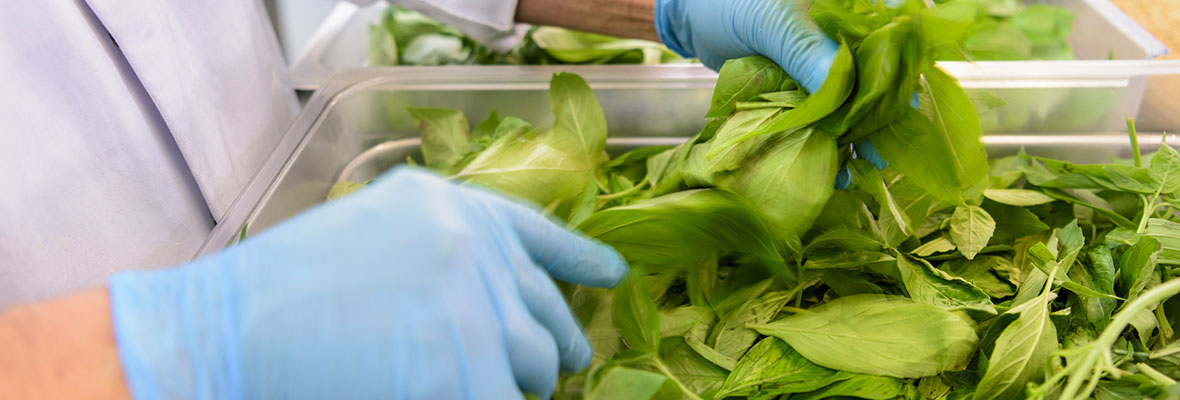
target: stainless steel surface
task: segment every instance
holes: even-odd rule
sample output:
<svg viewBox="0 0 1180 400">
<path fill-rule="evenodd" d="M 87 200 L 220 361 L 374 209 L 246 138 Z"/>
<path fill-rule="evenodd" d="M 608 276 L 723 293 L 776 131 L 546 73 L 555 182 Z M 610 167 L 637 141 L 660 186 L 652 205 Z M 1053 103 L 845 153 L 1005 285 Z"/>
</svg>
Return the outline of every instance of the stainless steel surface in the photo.
<svg viewBox="0 0 1180 400">
<path fill-rule="evenodd" d="M 338 180 L 366 180 L 402 161 L 415 151 L 418 132 L 405 107 L 448 107 L 463 110 L 474 125 L 494 108 L 502 115 L 516 116 L 542 126 L 552 123 L 547 97 L 548 81 L 554 72 L 565 71 L 581 74 L 595 91 L 607 117 L 613 149 L 679 141 L 696 133 L 703 125 L 716 74 L 698 68 L 617 66 L 581 67 L 504 67 L 385 68 L 342 71 L 312 98 L 259 173 L 230 208 L 222 224 L 216 227 L 198 255 L 215 252 L 234 240 L 245 223 L 250 233 L 258 232 L 322 201 L 330 187 Z M 1033 79 L 1012 79 L 1009 74 L 971 71 L 960 82 L 972 91 L 993 93 L 1009 103 L 983 115 L 983 119 L 1010 118 L 1015 115 L 1037 120 L 1012 130 L 993 124 L 984 138 L 992 155 L 1011 154 L 1023 146 L 1031 153 L 1083 162 L 1104 162 L 1111 156 L 1129 156 L 1122 116 L 1162 122 L 1140 126 L 1142 144 L 1147 151 L 1167 132 L 1180 132 L 1176 118 L 1160 118 L 1159 113 L 1180 117 L 1180 111 L 1138 104 L 1132 83 L 1150 87 L 1180 84 L 1180 62 L 1117 61 L 1077 64 L 1056 75 L 1046 75 Z M 1092 96 L 1102 101 L 1085 100 Z"/>
<path fill-rule="evenodd" d="M 290 80 L 297 89 L 314 90 L 326 83 L 334 72 L 341 69 L 365 67 L 367 58 L 369 26 L 378 23 L 388 5 L 383 1 L 362 9 L 348 2 L 340 2 L 315 32 L 305 49 L 296 57 L 289 70 Z M 1165 46 L 1108 0 L 1028 0 L 1029 3 L 1051 4 L 1068 9 L 1075 14 L 1074 29 L 1068 41 L 1080 60 L 1105 60 L 1111 55 L 1120 60 L 1138 60 L 1153 59 L 1169 52 Z M 1019 68 L 1007 68 L 1016 77 L 1039 72 L 1051 73 L 1075 61 L 1056 61 L 1024 64 Z M 1011 62 L 981 62 L 974 65 L 986 71 L 1002 67 Z M 969 63 L 955 62 L 946 64 L 961 64 L 950 68 L 958 70 Z"/>
</svg>

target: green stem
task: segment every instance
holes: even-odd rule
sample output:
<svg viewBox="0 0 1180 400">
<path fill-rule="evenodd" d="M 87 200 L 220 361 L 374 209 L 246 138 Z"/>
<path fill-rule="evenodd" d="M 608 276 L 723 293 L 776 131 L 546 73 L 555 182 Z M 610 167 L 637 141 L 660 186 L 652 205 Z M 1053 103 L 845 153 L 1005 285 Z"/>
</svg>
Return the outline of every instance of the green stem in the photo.
<svg viewBox="0 0 1180 400">
<path fill-rule="evenodd" d="M 784 306 L 779 310 L 796 314 L 805 313 L 807 313 L 811 311 L 806 309 L 795 307 L 789 306 Z"/>
<path fill-rule="evenodd" d="M 1126 121 L 1130 138 L 1132 151 L 1133 151 L 1133 161 L 1135 167 L 1142 167 L 1142 158 L 1135 126 L 1134 120 L 1128 116 L 1126 116 Z"/>
<path fill-rule="evenodd" d="M 655 366 L 666 376 L 679 386 L 686 398 L 693 400 L 704 400 L 684 385 L 667 367 L 660 358 L 656 357 L 654 361 Z"/>
<path fill-rule="evenodd" d="M 599 202 L 606 202 L 626 196 L 634 193 L 646 186 L 649 182 L 648 178 L 646 175 L 643 180 L 637 184 L 626 190 L 611 194 L 607 195 L 602 195 L 596 197 Z"/>
<path fill-rule="evenodd" d="M 1123 308 L 1103 331 L 1099 338 L 1087 346 L 1091 347 L 1089 352 L 1080 363 L 1070 366 L 1073 371 L 1068 380 L 1068 384 L 1061 394 L 1062 399 L 1077 399 L 1078 391 L 1087 380 L 1085 377 L 1088 372 L 1092 372 L 1099 357 L 1104 351 L 1108 351 L 1122 334 L 1136 313 L 1159 303 L 1164 300 L 1180 293 L 1180 278 L 1170 280 L 1142 293 Z"/>
<path fill-rule="evenodd" d="M 1165 386 L 1175 385 L 1177 382 L 1164 374 L 1153 368 L 1147 364 L 1142 362 L 1136 364 L 1142 374 L 1155 381 Z"/>
<path fill-rule="evenodd" d="M 1146 201 L 1144 206 L 1143 213 L 1137 232 L 1138 234 L 1142 234 L 1146 231 L 1149 220 L 1156 210 L 1155 205 L 1159 198 L 1161 192 L 1157 191 L 1150 200 Z"/>
</svg>

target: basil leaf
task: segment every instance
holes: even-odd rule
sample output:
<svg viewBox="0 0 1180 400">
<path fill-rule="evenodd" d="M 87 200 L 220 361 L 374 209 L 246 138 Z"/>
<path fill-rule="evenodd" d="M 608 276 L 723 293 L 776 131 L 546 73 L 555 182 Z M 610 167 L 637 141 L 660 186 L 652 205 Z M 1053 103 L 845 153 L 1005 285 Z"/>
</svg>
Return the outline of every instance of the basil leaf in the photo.
<svg viewBox="0 0 1180 400">
<path fill-rule="evenodd" d="M 568 73 L 556 73 L 550 83 L 549 97 L 554 118 L 553 134 L 548 137 L 552 147 L 565 150 L 570 155 L 589 163 L 599 158 L 605 147 L 607 132 L 605 115 L 594 94 L 584 80 L 577 75 Z"/>
<path fill-rule="evenodd" d="M 955 245 L 947 236 L 943 235 L 935 238 L 914 249 L 912 253 L 920 257 L 926 257 L 936 253 L 941 253 L 953 251 L 956 249 Z"/>
<path fill-rule="evenodd" d="M 989 245 L 1011 243 L 1018 239 L 1046 231 L 1050 229 L 1039 217 L 1027 208 L 1004 205 L 989 201 L 985 201 L 981 207 L 994 219 L 997 228 L 989 240 Z"/>
<path fill-rule="evenodd" d="M 878 285 L 870 281 L 860 274 L 850 271 L 835 269 L 829 269 L 822 272 L 823 282 L 833 291 L 841 296 L 849 296 L 859 294 L 885 294 L 885 290 Z"/>
<path fill-rule="evenodd" d="M 686 337 L 685 342 L 688 346 L 698 353 L 701 357 L 715 365 L 729 371 L 735 368 L 736 360 L 723 354 L 708 346 L 698 339 L 690 337 Z"/>
<path fill-rule="evenodd" d="M 998 256 L 983 255 L 972 260 L 960 259 L 949 261 L 939 267 L 950 275 L 961 278 L 969 282 L 993 298 L 1002 298 L 1015 294 L 1015 287 L 1010 283 L 1000 278 L 996 272 L 1000 270 L 1007 271 L 1013 268 L 1012 263 L 1009 259 Z"/>
<path fill-rule="evenodd" d="M 607 369 L 594 387 L 586 396 L 586 400 L 641 400 L 675 398 L 680 392 L 675 383 L 663 375 L 657 373 L 623 367 L 612 367 Z"/>
<path fill-rule="evenodd" d="M 757 141 L 745 141 L 726 148 L 710 146 L 702 148 L 708 151 L 696 151 L 689 157 L 700 165 L 688 167 L 696 171 L 698 176 L 710 177 L 719 173 L 736 169 L 740 166 L 747 156 L 751 152 L 761 143 Z M 727 118 L 717 131 L 713 140 L 715 142 L 723 142 L 750 131 L 765 123 L 780 111 L 775 109 L 756 109 L 745 111 L 739 111 Z"/>
<path fill-rule="evenodd" d="M 818 389 L 838 381 L 851 378 L 854 374 L 828 369 L 810 362 L 784 341 L 771 337 L 761 340 L 741 359 L 726 379 L 716 398 L 762 395 L 774 395 L 805 392 Z"/>
<path fill-rule="evenodd" d="M 905 378 L 931 375 L 944 371 L 962 369 L 972 354 L 978 340 L 971 319 L 932 305 L 902 297 L 873 295 L 857 295 L 843 297 L 769 324 L 751 325 L 753 330 L 784 340 L 811 361 L 825 367 L 852 372 Z"/>
<path fill-rule="evenodd" d="M 710 108 L 705 118 L 715 118 L 726 117 L 734 111 L 737 102 L 753 100 L 764 93 L 777 91 L 789 78 L 777 64 L 765 57 L 746 57 L 727 61 L 720 70 L 718 80 L 714 89 Z"/>
<path fill-rule="evenodd" d="M 660 316 L 656 306 L 637 276 L 633 275 L 626 278 L 614 289 L 613 310 L 613 322 L 617 326 L 626 345 L 631 349 L 644 353 L 654 353 L 657 349 L 661 337 Z"/>
<path fill-rule="evenodd" d="M 818 390 L 794 396 L 790 398 L 804 400 L 837 398 L 841 396 L 845 396 L 863 399 L 871 399 L 884 400 L 898 398 L 908 393 L 916 397 L 916 389 L 903 380 L 890 377 L 866 375 L 859 375 L 849 379 L 837 382 Z"/>
<path fill-rule="evenodd" d="M 960 252 L 968 259 L 973 259 L 987 244 L 994 232 L 996 227 L 994 219 L 983 208 L 976 206 L 958 206 L 955 210 L 950 220 L 950 232 L 951 238 Z"/>
<path fill-rule="evenodd" d="M 1044 367 L 1052 353 L 1058 349 L 1056 329 L 1049 317 L 1050 312 L 1049 305 L 1054 295 L 1051 291 L 1045 290 L 1032 301 L 1026 302 L 1009 310 L 1005 315 L 1015 315 L 1016 319 L 1004 328 L 996 340 L 994 348 L 988 358 L 988 365 L 973 397 L 977 400 L 992 399 L 1019 399 L 1024 397 L 1025 385 L 1040 378 L 1044 371 Z"/>
<path fill-rule="evenodd" d="M 1007 205 L 1024 207 L 1045 204 L 1055 201 L 1055 199 L 1040 192 L 1032 190 L 1020 189 L 989 189 L 984 191 L 984 196 L 989 199 L 996 202 Z"/>
<path fill-rule="evenodd" d="M 666 371 L 688 390 L 698 394 L 703 398 L 711 398 L 723 385 L 729 371 L 715 364 L 701 355 L 685 340 L 675 338 L 666 340 L 661 344 L 660 359 Z"/>
<path fill-rule="evenodd" d="M 739 359 L 754 343 L 758 338 L 758 334 L 746 326 L 750 324 L 766 323 L 772 320 L 783 306 L 791 299 L 787 292 L 771 292 L 745 303 L 728 314 L 718 323 L 708 341 L 723 356 L 734 359 Z"/>
<path fill-rule="evenodd" d="M 418 124 L 419 132 L 421 139 L 421 149 L 426 165 L 433 168 L 438 168 L 442 163 L 462 157 L 468 150 L 469 125 L 465 115 L 461 111 L 453 109 L 418 108 L 411 108 L 407 110 Z"/>
<path fill-rule="evenodd" d="M 698 306 L 686 306 L 659 312 L 659 322 L 661 329 L 661 338 L 676 337 L 685 336 L 698 329 L 697 327 L 704 326 L 704 331 L 708 331 L 715 319 L 713 312 L 706 307 Z"/>
<path fill-rule="evenodd" d="M 1117 284 L 1118 291 L 1126 298 L 1131 299 L 1137 296 L 1145 287 L 1156 268 L 1157 260 L 1162 250 L 1160 242 L 1151 236 L 1140 236 L 1137 242 L 1123 254 L 1120 260 L 1120 274 Z"/>
<path fill-rule="evenodd" d="M 988 295 L 967 280 L 953 276 L 941 270 L 936 269 L 924 259 L 909 260 L 903 255 L 897 254 L 897 267 L 907 292 L 912 299 L 931 304 L 949 310 L 958 310 L 969 309 L 994 314 L 996 311 Z"/>
<path fill-rule="evenodd" d="M 1147 229 L 1145 233 L 1159 241 L 1162 247 L 1162 250 L 1159 256 L 1159 262 L 1165 264 L 1176 265 L 1180 265 L 1180 223 L 1174 222 L 1169 220 L 1156 218 L 1151 218 L 1148 222 Z"/>
<path fill-rule="evenodd" d="M 578 228 L 585 234 L 612 246 L 631 263 L 664 266 L 676 266 L 689 265 L 718 251 L 737 251 L 757 257 L 771 270 L 785 276 L 791 276 L 776 249 L 769 232 L 746 201 L 733 193 L 712 189 L 703 189 L 679 192 L 597 212 L 584 221 Z"/>
<path fill-rule="evenodd" d="M 722 183 L 722 187 L 729 189 L 749 200 L 765 219 L 775 238 L 787 238 L 796 242 L 808 231 L 825 206 L 834 191 L 833 183 L 838 167 L 838 157 L 835 140 L 829 133 L 816 129 L 809 129 L 774 139 L 756 154 L 752 154 L 732 182 Z"/>
<path fill-rule="evenodd" d="M 748 133 L 715 143 L 716 148 L 728 148 L 748 139 L 766 134 L 793 130 L 811 124 L 829 115 L 843 104 L 851 92 L 853 85 L 853 63 L 851 53 L 847 46 L 841 45 L 836 55 L 823 86 L 816 92 L 807 97 L 798 107 L 782 112 L 768 122 L 757 129 Z"/>
<path fill-rule="evenodd" d="M 1152 158 L 1151 165 L 1149 169 L 1149 173 L 1152 178 L 1161 185 L 1160 188 L 1162 193 L 1174 193 L 1180 190 L 1180 154 L 1175 150 L 1166 144 L 1162 144 L 1161 147 Z"/>
</svg>

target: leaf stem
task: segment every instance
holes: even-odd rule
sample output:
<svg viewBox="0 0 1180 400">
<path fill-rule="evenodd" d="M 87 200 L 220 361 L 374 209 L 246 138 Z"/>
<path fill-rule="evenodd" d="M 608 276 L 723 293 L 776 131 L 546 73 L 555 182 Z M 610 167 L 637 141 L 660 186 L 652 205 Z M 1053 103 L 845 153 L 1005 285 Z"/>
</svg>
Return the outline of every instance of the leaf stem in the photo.
<svg viewBox="0 0 1180 400">
<path fill-rule="evenodd" d="M 1178 382 L 1169 377 L 1148 365 L 1148 364 L 1140 362 L 1136 364 L 1142 374 L 1165 386 L 1171 386 Z"/>
<path fill-rule="evenodd" d="M 805 313 L 807 313 L 811 311 L 809 310 L 797 307 L 788 306 L 784 306 L 779 310 L 782 311 L 788 312 L 796 314 Z"/>
<path fill-rule="evenodd" d="M 1060 399 L 1071 399 L 1078 398 L 1078 391 L 1087 380 L 1086 376 L 1087 372 L 1098 371 L 1095 367 L 1099 356 L 1110 353 L 1110 349 L 1131 321 L 1137 312 L 1157 304 L 1164 300 L 1180 293 L 1180 278 L 1176 278 L 1167 281 L 1145 292 L 1124 306 L 1103 331 L 1097 340 L 1086 346 L 1090 348 L 1088 353 L 1084 355 L 1082 361 L 1069 367 L 1074 370 L 1067 381 L 1067 385 L 1061 393 Z"/>
<path fill-rule="evenodd" d="M 649 177 L 645 176 L 643 180 L 637 184 L 625 190 L 615 193 L 607 195 L 601 195 L 597 196 L 597 200 L 602 203 L 608 202 L 634 193 L 648 185 L 649 181 Z"/>
<path fill-rule="evenodd" d="M 1148 223 L 1153 214 L 1155 213 L 1156 209 L 1155 205 L 1158 200 L 1161 192 L 1157 190 L 1150 200 L 1146 201 L 1144 205 L 1143 214 L 1139 225 L 1137 231 L 1138 234 L 1142 234 L 1146 231 Z"/>
<path fill-rule="evenodd" d="M 1135 167 L 1142 167 L 1142 157 L 1134 121 L 1133 119 L 1125 115 L 1133 154 L 1133 162 Z"/>
</svg>

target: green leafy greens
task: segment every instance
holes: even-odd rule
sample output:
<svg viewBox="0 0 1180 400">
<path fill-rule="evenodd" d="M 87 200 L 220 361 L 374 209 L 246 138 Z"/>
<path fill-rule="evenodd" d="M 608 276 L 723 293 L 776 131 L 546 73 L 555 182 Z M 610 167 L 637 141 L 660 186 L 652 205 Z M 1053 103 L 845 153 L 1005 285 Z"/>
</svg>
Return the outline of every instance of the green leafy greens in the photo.
<svg viewBox="0 0 1180 400">
<path fill-rule="evenodd" d="M 493 114 L 474 127 L 457 110 L 411 109 L 420 129 L 423 163 L 461 183 L 489 187 L 536 206 L 587 235 L 615 247 L 632 265 L 632 273 L 615 289 L 566 287 L 572 310 L 584 325 L 595 352 L 591 368 L 562 375 L 555 399 L 721 399 L 916 398 L 975 399 L 1168 397 L 1180 392 L 1180 345 L 1173 339 L 1180 303 L 1164 301 L 1180 291 L 1180 280 L 1173 278 L 1180 261 L 1180 154 L 1165 144 L 1150 157 L 1097 165 L 1082 165 L 1023 154 L 987 160 L 975 98 L 932 62 L 941 54 L 965 47 L 977 55 L 1005 29 L 1018 29 L 1036 51 L 1052 53 L 1068 19 L 1047 7 L 1005 8 L 1012 1 L 950 0 L 931 7 L 913 0 L 892 9 L 870 0 L 815 0 L 811 15 L 841 46 L 824 87 L 809 94 L 773 63 L 761 56 L 732 60 L 721 69 L 704 128 L 681 145 L 607 154 L 607 121 L 588 84 L 574 74 L 556 74 L 551 83 L 552 129 Z M 849 145 L 871 140 L 890 165 L 881 170 L 858 158 Z M 847 170 L 848 189 L 832 188 L 842 169 Z M 343 183 L 331 195 L 335 198 L 362 185 Z M 981 27 L 979 12 L 991 17 Z"/>
</svg>

